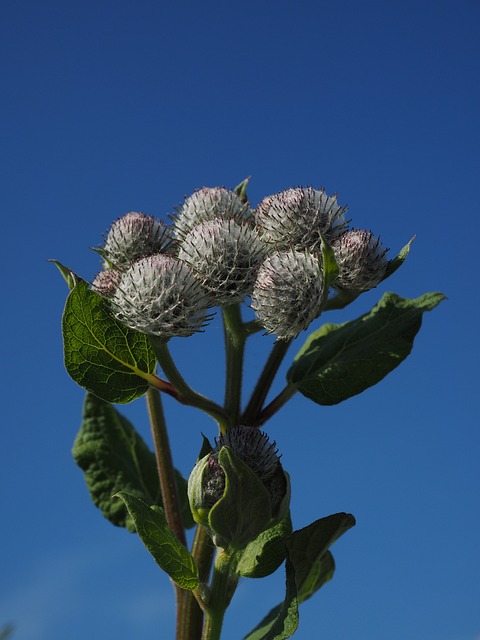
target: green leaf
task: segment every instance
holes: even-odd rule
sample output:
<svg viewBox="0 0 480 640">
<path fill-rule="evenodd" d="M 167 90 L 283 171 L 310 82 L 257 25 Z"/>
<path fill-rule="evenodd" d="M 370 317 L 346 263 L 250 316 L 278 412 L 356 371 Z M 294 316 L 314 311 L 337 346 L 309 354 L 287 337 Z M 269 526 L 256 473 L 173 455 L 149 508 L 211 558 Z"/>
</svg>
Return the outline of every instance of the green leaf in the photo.
<svg viewBox="0 0 480 640">
<path fill-rule="evenodd" d="M 131 494 L 122 491 L 116 494 L 125 504 L 134 522 L 138 535 L 159 566 L 167 573 L 174 582 L 184 589 L 193 590 L 199 586 L 198 569 L 192 556 L 168 526 L 163 509 L 157 506 L 149 506 L 141 499 Z"/>
<path fill-rule="evenodd" d="M 286 553 L 285 540 L 292 532 L 292 526 L 290 514 L 279 523 L 263 532 L 245 548 L 237 565 L 236 571 L 243 577 L 256 578 L 261 578 L 272 574 L 280 565 L 285 559 Z"/>
<path fill-rule="evenodd" d="M 335 569 L 335 563 L 332 555 L 330 551 L 327 551 L 313 563 L 311 568 L 311 572 L 308 580 L 304 582 L 298 592 L 298 600 L 299 604 L 303 602 L 309 598 L 333 577 Z"/>
<path fill-rule="evenodd" d="M 152 379 L 156 363 L 153 350 L 146 336 L 127 328 L 112 317 L 102 297 L 88 288 L 88 284 L 80 279 L 68 296 L 63 316 L 64 359 L 67 372 L 82 387 L 108 402 L 127 403 L 143 395 L 147 390 Z"/>
<path fill-rule="evenodd" d="M 245 204 L 248 203 L 247 189 L 249 181 L 250 181 L 250 177 L 248 177 L 235 187 L 234 191 L 241 201 L 241 202 Z"/>
<path fill-rule="evenodd" d="M 334 568 L 333 558 L 327 548 L 356 523 L 352 515 L 344 513 L 339 513 L 318 520 L 301 530 L 294 532 L 286 541 L 287 552 L 286 567 L 286 596 L 284 602 L 272 609 L 262 621 L 244 640 L 283 640 L 293 635 L 298 626 L 298 605 L 307 599 L 333 576 Z"/>
<path fill-rule="evenodd" d="M 405 299 L 392 293 L 386 293 L 375 307 L 368 313 L 353 321 L 338 325 L 327 324 L 309 336 L 297 355 L 287 374 L 287 381 L 296 387 L 302 394 L 321 405 L 333 405 L 359 393 L 379 382 L 408 356 L 412 349 L 414 339 L 421 326 L 423 313 L 436 307 L 445 297 L 442 293 L 428 293 L 416 299 Z"/>
<path fill-rule="evenodd" d="M 386 279 L 392 275 L 403 263 L 407 257 L 409 253 L 411 245 L 416 237 L 414 235 L 409 242 L 402 248 L 397 256 L 393 259 L 388 261 L 387 266 L 386 272 L 382 280 L 382 281 Z"/>
<path fill-rule="evenodd" d="M 287 554 L 286 563 L 286 594 L 284 602 L 272 609 L 267 615 L 251 633 L 245 636 L 244 640 L 284 640 L 292 636 L 298 628 L 299 616 L 298 610 L 297 589 L 295 579 L 295 569 Z"/>
<path fill-rule="evenodd" d="M 112 499 L 113 494 L 123 490 L 142 498 L 146 503 L 161 505 L 158 475 L 155 457 L 130 422 L 111 405 L 91 394 L 87 394 L 85 399 L 82 424 L 74 444 L 72 452 L 76 463 L 84 472 L 85 480 L 93 502 L 102 512 L 105 517 L 116 526 L 122 526 L 131 531 L 135 531 L 134 523 L 125 506 L 122 502 Z M 182 502 L 185 526 L 194 526 L 186 493 L 186 482 L 177 470 L 177 485 Z"/>
<path fill-rule="evenodd" d="M 52 262 L 58 269 L 62 276 L 65 280 L 70 290 L 75 286 L 75 281 L 76 281 L 74 273 L 67 267 L 58 261 L 53 259 L 48 262 Z"/>
<path fill-rule="evenodd" d="M 286 542 L 289 556 L 295 568 L 295 578 L 299 597 L 299 601 L 303 601 L 312 595 L 314 591 L 328 580 L 323 579 L 331 568 L 331 561 L 327 560 L 323 568 L 320 563 L 329 548 L 338 538 L 355 525 L 355 519 L 351 514 L 343 513 L 338 513 L 319 519 L 306 527 L 293 533 Z"/>
<path fill-rule="evenodd" d="M 332 248 L 325 238 L 321 235 L 322 268 L 325 281 L 325 298 L 327 297 L 329 288 L 336 279 L 339 272 L 339 268 L 335 258 L 334 252 Z"/>
</svg>

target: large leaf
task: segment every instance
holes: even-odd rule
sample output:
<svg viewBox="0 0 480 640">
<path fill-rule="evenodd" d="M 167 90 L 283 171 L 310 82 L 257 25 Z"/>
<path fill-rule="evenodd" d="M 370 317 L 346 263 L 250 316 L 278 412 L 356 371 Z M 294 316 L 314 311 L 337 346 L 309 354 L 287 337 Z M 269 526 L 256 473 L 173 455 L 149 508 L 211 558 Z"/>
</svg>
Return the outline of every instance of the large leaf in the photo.
<svg viewBox="0 0 480 640">
<path fill-rule="evenodd" d="M 432 309 L 445 298 L 442 293 L 428 293 L 416 299 L 405 299 L 393 293 L 386 293 L 375 307 L 368 313 L 353 321 L 338 325 L 327 324 L 309 336 L 297 355 L 287 374 L 287 381 L 296 387 L 302 394 L 321 405 L 333 405 L 359 393 L 376 384 L 401 363 L 411 352 L 414 339 L 421 325 L 423 313 Z"/>
<path fill-rule="evenodd" d="M 340 513 L 323 518 L 300 530 L 293 533 L 286 541 L 287 554 L 286 565 L 286 594 L 284 602 L 275 607 L 249 635 L 243 640 L 284 640 L 292 635 L 298 627 L 298 605 L 307 599 L 333 576 L 334 564 L 333 558 L 328 549 L 339 537 L 355 524 L 355 519 L 351 514 Z"/>
<path fill-rule="evenodd" d="M 106 401 L 117 403 L 127 403 L 145 394 L 154 373 L 156 363 L 153 350 L 146 336 L 127 328 L 113 318 L 101 296 L 90 289 L 85 281 L 78 279 L 67 299 L 63 316 L 63 330 L 65 366 L 69 374 L 78 384 Z"/>
<path fill-rule="evenodd" d="M 197 567 L 193 558 L 186 548 L 169 528 L 162 508 L 157 506 L 150 506 L 136 496 L 124 492 L 120 492 L 115 495 L 122 500 L 134 521 L 137 532 L 142 541 L 157 563 L 181 588 L 191 590 L 196 589 L 199 584 Z"/>
<path fill-rule="evenodd" d="M 131 531 L 135 531 L 134 523 L 125 506 L 121 501 L 111 499 L 114 494 L 122 490 L 140 497 L 149 504 L 161 504 L 158 475 L 155 457 L 130 422 L 111 405 L 91 394 L 87 394 L 85 399 L 82 424 L 74 444 L 72 452 L 76 463 L 84 471 L 86 483 L 94 503 L 108 520 L 118 526 L 123 526 Z M 177 484 L 182 503 L 185 526 L 194 526 L 188 503 L 186 492 L 186 482 L 177 471 Z"/>
<path fill-rule="evenodd" d="M 285 540 L 292 532 L 292 525 L 289 513 L 286 518 L 279 523 L 263 532 L 245 548 L 237 565 L 236 571 L 243 577 L 258 578 L 264 577 L 269 575 L 275 571 L 285 559 L 286 553 Z"/>
</svg>

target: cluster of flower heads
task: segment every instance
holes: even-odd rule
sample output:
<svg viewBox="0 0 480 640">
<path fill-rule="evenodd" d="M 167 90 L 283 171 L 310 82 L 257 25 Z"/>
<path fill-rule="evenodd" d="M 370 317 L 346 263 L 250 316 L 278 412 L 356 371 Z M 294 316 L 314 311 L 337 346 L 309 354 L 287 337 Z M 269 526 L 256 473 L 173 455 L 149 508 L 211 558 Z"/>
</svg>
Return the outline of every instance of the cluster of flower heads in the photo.
<svg viewBox="0 0 480 640">
<path fill-rule="evenodd" d="M 280 339 L 294 338 L 320 315 L 327 294 L 322 264 L 322 243 L 332 246 L 339 272 L 331 287 L 357 294 L 375 287 L 385 276 L 387 267 L 386 251 L 370 231 L 347 229 L 346 209 L 324 191 L 306 187 L 292 188 L 264 198 L 254 211 L 233 191 L 216 187 L 200 189 L 186 199 L 173 216 L 170 226 L 142 213 L 128 213 L 113 223 L 100 250 L 104 260 L 103 269 L 94 279 L 93 288 L 108 300 L 114 315 L 130 328 L 165 339 L 175 336 L 188 336 L 201 329 L 210 318 L 210 308 L 217 306 L 225 306 L 251 298 L 251 305 L 261 325 Z"/>
</svg>

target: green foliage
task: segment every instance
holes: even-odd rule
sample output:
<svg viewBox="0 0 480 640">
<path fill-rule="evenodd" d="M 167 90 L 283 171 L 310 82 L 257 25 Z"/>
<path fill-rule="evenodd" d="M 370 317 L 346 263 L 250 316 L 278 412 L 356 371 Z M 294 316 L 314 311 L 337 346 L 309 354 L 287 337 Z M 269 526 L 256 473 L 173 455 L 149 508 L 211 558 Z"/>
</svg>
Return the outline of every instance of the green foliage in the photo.
<svg viewBox="0 0 480 640">
<path fill-rule="evenodd" d="M 191 473 L 188 486 L 190 507 L 194 517 L 199 524 L 207 527 L 216 546 L 237 551 L 243 549 L 263 531 L 268 527 L 272 517 L 270 497 L 262 482 L 252 469 L 227 447 L 223 447 L 218 454 L 218 462 L 224 472 L 225 486 L 222 496 L 212 505 L 209 493 L 209 454 L 200 460 Z"/>
<path fill-rule="evenodd" d="M 127 328 L 112 317 L 102 297 L 88 288 L 88 284 L 82 280 L 78 280 L 67 298 L 63 318 L 63 330 L 65 366 L 70 376 L 82 387 L 108 402 L 127 403 L 143 395 L 147 389 L 156 365 L 153 350 L 146 336 Z"/>
<path fill-rule="evenodd" d="M 257 538 L 247 545 L 238 562 L 236 570 L 242 577 L 257 578 L 261 578 L 269 575 L 275 571 L 285 559 L 286 553 L 285 540 L 292 532 L 292 526 L 290 514 L 276 525 L 261 533 Z"/>
<path fill-rule="evenodd" d="M 298 605 L 307 599 L 333 576 L 334 568 L 333 558 L 328 549 L 342 534 L 355 525 L 355 519 L 351 514 L 339 513 L 318 520 L 306 527 L 293 533 L 286 541 L 287 554 L 286 565 L 286 594 L 284 602 L 275 607 L 244 640 L 283 640 L 290 637 L 296 630 L 298 626 Z"/>
<path fill-rule="evenodd" d="M 125 527 L 131 531 L 135 531 L 134 523 L 125 506 L 121 501 L 113 500 L 111 496 L 120 491 L 125 491 L 141 498 L 149 504 L 161 505 L 160 491 L 155 457 L 130 422 L 111 405 L 91 394 L 87 394 L 85 399 L 82 424 L 74 444 L 72 453 L 76 463 L 84 471 L 86 483 L 94 503 L 108 520 L 115 525 Z M 193 526 L 186 493 L 186 481 L 176 472 L 178 490 L 182 501 L 184 521 L 187 526 Z"/>
<path fill-rule="evenodd" d="M 421 325 L 423 313 L 432 309 L 445 298 L 441 293 L 428 293 L 416 299 L 405 299 L 393 293 L 386 293 L 375 307 L 368 313 L 353 321 L 338 325 L 327 324 L 309 336 L 297 355 L 287 374 L 287 380 L 297 388 L 302 394 L 321 405 L 333 405 L 359 393 L 376 384 L 401 363 L 411 352 L 414 339 Z"/>
<path fill-rule="evenodd" d="M 0 631 L 0 640 L 7 640 L 7 638 L 10 638 L 13 633 L 14 627 L 9 624 L 1 628 Z"/>
<path fill-rule="evenodd" d="M 126 506 L 134 522 L 139 536 L 146 547 L 162 570 L 166 572 L 174 582 L 184 589 L 191 590 L 195 589 L 199 586 L 198 570 L 193 557 L 169 528 L 162 508 L 157 506 L 149 506 L 141 499 L 131 494 L 124 492 L 120 492 L 115 495 L 121 499 Z"/>
<path fill-rule="evenodd" d="M 411 245 L 414 240 L 415 236 L 400 250 L 400 251 L 396 257 L 388 262 L 386 272 L 382 280 L 384 280 L 391 276 L 403 263 L 407 257 L 409 253 Z"/>
</svg>

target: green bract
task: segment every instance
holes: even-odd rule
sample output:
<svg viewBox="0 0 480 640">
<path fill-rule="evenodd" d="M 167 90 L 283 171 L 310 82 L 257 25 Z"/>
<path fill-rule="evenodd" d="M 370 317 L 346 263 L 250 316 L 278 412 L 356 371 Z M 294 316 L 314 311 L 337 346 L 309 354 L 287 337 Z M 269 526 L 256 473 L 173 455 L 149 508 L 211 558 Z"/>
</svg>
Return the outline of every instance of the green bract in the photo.
<svg viewBox="0 0 480 640">
<path fill-rule="evenodd" d="M 196 522 L 207 528 L 216 546 L 238 550 L 243 549 L 261 533 L 281 521 L 288 513 L 290 498 L 290 483 L 288 475 L 280 467 L 285 489 L 279 505 L 274 509 L 271 495 L 256 473 L 228 447 L 222 447 L 218 453 L 210 453 L 199 460 L 192 471 L 188 483 L 188 495 L 192 514 Z"/>
</svg>

